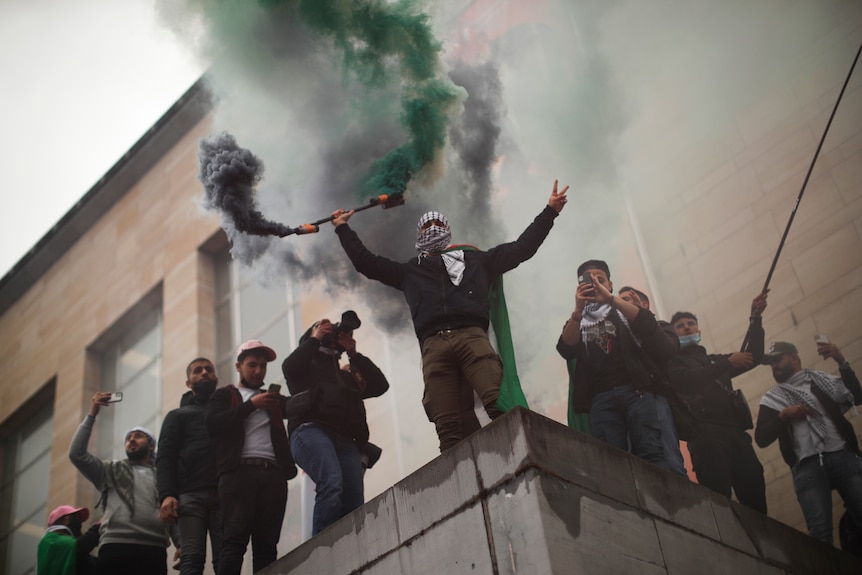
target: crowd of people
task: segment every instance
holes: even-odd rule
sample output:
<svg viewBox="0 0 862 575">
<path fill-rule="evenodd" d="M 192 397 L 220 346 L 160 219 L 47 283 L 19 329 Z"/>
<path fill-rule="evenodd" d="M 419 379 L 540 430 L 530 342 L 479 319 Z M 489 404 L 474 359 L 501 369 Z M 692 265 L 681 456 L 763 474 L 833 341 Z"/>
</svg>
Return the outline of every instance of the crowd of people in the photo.
<svg viewBox="0 0 862 575">
<path fill-rule="evenodd" d="M 364 472 L 380 458 L 381 450 L 371 442 L 363 400 L 384 394 L 390 385 L 382 371 L 357 349 L 353 331 L 361 325 L 354 312 L 345 312 L 337 324 L 324 317 L 309 327 L 281 365 L 289 396 L 276 383 L 264 389 L 268 364 L 276 360 L 276 351 L 256 339 L 244 342 L 236 352 L 237 383 L 220 387 L 213 362 L 200 356 L 186 368 L 186 392 L 179 407 L 165 416 L 159 437 L 141 426 L 124 433 L 125 459 L 103 462 L 88 451 L 89 438 L 100 410 L 110 406 L 111 393 L 97 392 L 68 449 L 71 462 L 100 492 L 101 519 L 82 534 L 90 510 L 65 505 L 53 510 L 38 552 L 39 574 L 167 574 L 169 541 L 175 543 L 177 567 L 182 575 L 203 573 L 209 536 L 213 570 L 220 575 L 238 574 L 250 540 L 254 572 L 274 562 L 286 507 L 288 482 L 301 467 L 316 486 L 312 533 L 317 534 L 364 503 Z M 571 411 L 581 414 L 582 431 L 677 474 L 687 476 L 679 441 L 686 440 L 698 483 L 761 512 L 767 512 L 764 476 L 748 432 L 755 424 L 745 399 L 731 380 L 763 363 L 770 366 L 776 383 L 762 398 L 753 439 L 763 448 L 778 440 L 811 535 L 832 543 L 831 491 L 837 489 L 847 508 L 848 523 L 862 526 L 862 468 L 856 436 L 843 413 L 862 400 L 860 383 L 836 345 L 826 340 L 817 342 L 818 353 L 839 363 L 839 376 L 802 368 L 797 348 L 790 342 L 774 342 L 766 351 L 762 315 L 767 305 L 766 292 L 753 299 L 743 351 L 710 355 L 702 345 L 696 315 L 682 310 L 667 322 L 654 317 L 646 293 L 628 285 L 615 294 L 608 264 L 592 258 L 579 266 L 574 310 L 562 329 L 556 351 L 569 362 Z M 441 453 L 452 448 L 479 426 L 472 409 L 474 392 L 491 420 L 500 416 L 517 399 L 503 398 L 508 363 L 502 339 L 510 338 L 500 277 L 536 254 L 565 205 L 567 188 L 555 183 L 547 205 L 517 240 L 483 251 L 468 245 L 452 244 L 448 218 L 437 212 L 427 212 L 417 223 L 416 257 L 402 264 L 370 252 L 347 223 L 354 212 L 334 211 L 332 222 L 343 249 L 358 272 L 404 293 L 421 351 L 425 412 L 437 431 Z M 498 346 L 492 345 L 487 331 L 492 323 Z"/>
</svg>

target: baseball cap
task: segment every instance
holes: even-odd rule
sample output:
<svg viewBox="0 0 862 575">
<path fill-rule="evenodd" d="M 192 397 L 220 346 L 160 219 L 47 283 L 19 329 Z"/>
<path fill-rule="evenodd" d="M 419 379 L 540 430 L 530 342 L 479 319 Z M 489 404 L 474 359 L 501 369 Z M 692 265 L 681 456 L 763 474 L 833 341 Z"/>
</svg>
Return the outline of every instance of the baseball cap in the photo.
<svg viewBox="0 0 862 575">
<path fill-rule="evenodd" d="M 63 517 L 78 513 L 80 516 L 82 522 L 87 520 L 90 514 L 89 511 L 86 507 L 78 508 L 68 505 L 62 505 L 51 511 L 48 518 L 48 525 L 50 526 Z"/>
<path fill-rule="evenodd" d="M 240 345 L 237 351 L 237 360 L 245 352 L 253 350 L 260 350 L 265 354 L 268 362 L 274 361 L 276 358 L 276 354 L 274 350 L 266 346 L 259 340 L 248 340 Z"/>
<path fill-rule="evenodd" d="M 785 354 L 794 355 L 798 355 L 798 351 L 795 345 L 789 342 L 776 341 L 771 343 L 768 350 L 764 355 L 762 364 L 769 364 L 773 360 Z"/>
</svg>

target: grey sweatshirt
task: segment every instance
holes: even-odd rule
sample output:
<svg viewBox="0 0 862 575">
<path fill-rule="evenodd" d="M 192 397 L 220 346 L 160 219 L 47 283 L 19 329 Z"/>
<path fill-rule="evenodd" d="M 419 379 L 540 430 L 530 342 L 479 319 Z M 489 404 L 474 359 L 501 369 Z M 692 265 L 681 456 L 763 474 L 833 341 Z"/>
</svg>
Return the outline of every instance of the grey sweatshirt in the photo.
<svg viewBox="0 0 862 575">
<path fill-rule="evenodd" d="M 158 516 L 160 506 L 157 497 L 154 466 L 133 465 L 134 479 L 134 517 L 115 490 L 109 488 L 100 530 L 100 544 L 119 543 L 168 547 L 168 533 L 165 526 L 159 521 Z M 98 490 L 102 490 L 106 479 L 104 462 L 88 452 L 87 448 L 95 419 L 88 414 L 77 430 L 70 446 L 69 456 L 72 463 Z"/>
</svg>

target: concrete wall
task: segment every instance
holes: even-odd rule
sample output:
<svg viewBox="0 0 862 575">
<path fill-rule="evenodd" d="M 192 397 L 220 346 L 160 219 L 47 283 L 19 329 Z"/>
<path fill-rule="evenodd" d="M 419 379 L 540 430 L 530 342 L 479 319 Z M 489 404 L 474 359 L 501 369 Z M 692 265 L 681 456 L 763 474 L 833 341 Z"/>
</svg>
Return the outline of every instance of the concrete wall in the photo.
<svg viewBox="0 0 862 575">
<path fill-rule="evenodd" d="M 860 573 L 862 561 L 690 482 L 539 415 L 519 408 L 505 415 L 265 569 L 263 575 L 302 573 L 398 575 L 447 574 L 495 575 L 523 573 L 558 574 L 799 574 Z"/>
</svg>

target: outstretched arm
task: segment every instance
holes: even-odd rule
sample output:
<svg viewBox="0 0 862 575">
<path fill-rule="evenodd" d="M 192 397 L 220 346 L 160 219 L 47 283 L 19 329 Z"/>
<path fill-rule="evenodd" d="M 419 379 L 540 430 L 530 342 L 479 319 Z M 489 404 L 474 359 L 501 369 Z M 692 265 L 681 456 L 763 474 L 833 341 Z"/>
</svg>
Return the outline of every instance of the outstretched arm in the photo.
<svg viewBox="0 0 862 575">
<path fill-rule="evenodd" d="M 347 224 L 354 211 L 346 212 L 342 210 L 335 210 L 332 222 L 335 227 L 335 231 L 345 252 L 356 270 L 370 279 L 376 280 L 400 290 L 403 282 L 403 265 L 373 253 L 363 244 L 356 233 Z"/>
<path fill-rule="evenodd" d="M 70 445 L 69 452 L 69 457 L 74 466 L 98 489 L 102 488 L 105 478 L 104 463 L 88 451 L 88 445 L 96 417 L 101 407 L 106 406 L 108 397 L 112 394 L 105 392 L 98 392 L 92 397 L 90 411 L 78 428 Z"/>
<path fill-rule="evenodd" d="M 511 270 L 534 255 L 547 236 L 556 218 L 562 210 L 567 201 L 566 193 L 569 186 L 565 186 L 561 192 L 557 192 L 558 183 L 555 181 L 551 196 L 546 207 L 514 242 L 505 243 L 488 250 L 485 265 L 488 274 L 493 277 Z"/>
</svg>

